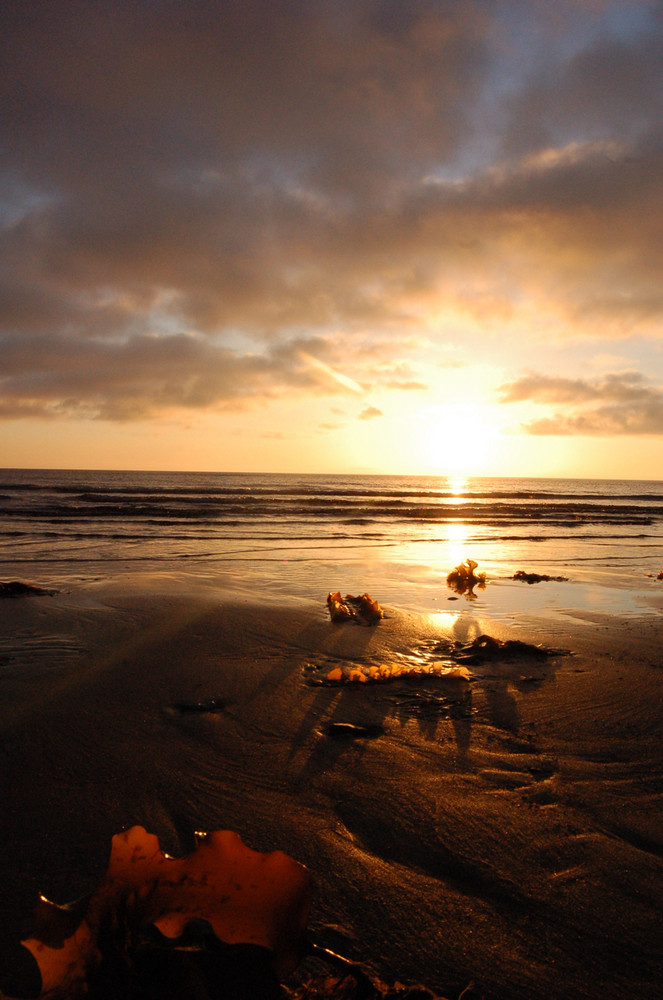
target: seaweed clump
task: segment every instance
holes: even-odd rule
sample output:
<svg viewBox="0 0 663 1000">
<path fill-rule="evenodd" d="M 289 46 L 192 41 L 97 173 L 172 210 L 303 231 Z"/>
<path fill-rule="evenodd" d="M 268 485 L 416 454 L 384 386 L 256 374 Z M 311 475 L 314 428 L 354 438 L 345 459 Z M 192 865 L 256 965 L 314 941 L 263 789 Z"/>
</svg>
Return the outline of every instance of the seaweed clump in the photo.
<svg viewBox="0 0 663 1000">
<path fill-rule="evenodd" d="M 336 975 L 332 974 L 320 979 L 309 977 L 300 984 L 293 987 L 284 987 L 282 995 L 287 1000 L 445 1000 L 422 985 L 408 986 L 398 982 L 389 985 L 376 977 L 365 973 L 361 967 L 355 965 L 348 973 Z"/>
<path fill-rule="evenodd" d="M 0 582 L 0 598 L 20 598 L 32 596 L 54 596 L 58 592 L 55 590 L 44 589 L 34 585 L 14 580 L 15 581 Z"/>
<path fill-rule="evenodd" d="M 530 585 L 542 582 L 567 582 L 569 578 L 562 576 L 552 576 L 544 574 L 533 573 L 527 572 L 523 570 L 519 570 L 513 575 L 512 579 L 516 581 L 524 582 Z"/>
<path fill-rule="evenodd" d="M 368 593 L 356 597 L 348 594 L 343 600 L 340 591 L 328 593 L 327 604 L 332 622 L 354 621 L 359 624 L 370 625 L 375 625 L 384 617 L 384 613 L 378 601 L 374 600 Z"/>
<path fill-rule="evenodd" d="M 308 870 L 279 850 L 265 855 L 247 848 L 233 831 L 217 831 L 196 836 L 196 850 L 183 858 L 173 858 L 162 852 L 157 838 L 138 825 L 113 837 L 107 872 L 96 890 L 71 905 L 60 906 L 40 897 L 34 911 L 31 937 L 4 945 L 0 967 L 0 996 L 38 1000 L 186 1000 L 431 1000 L 443 1000 L 421 985 L 385 984 L 368 968 L 311 941 L 306 930 L 313 884 Z M 298 969 L 308 957 L 328 968 L 331 973 Z M 366 735 L 379 735 L 375 727 L 366 727 Z"/>
<path fill-rule="evenodd" d="M 311 899 L 311 877 L 306 869 L 279 850 L 265 855 L 249 849 L 232 830 L 197 835 L 195 851 L 181 859 L 163 854 L 157 838 L 138 826 L 113 837 L 108 869 L 98 888 L 78 903 L 60 907 L 41 896 L 34 910 L 32 934 L 14 947 L 15 959 L 8 970 L 0 969 L 0 989 L 5 997 L 7 973 L 13 976 L 10 996 L 74 1000 L 85 997 L 101 1000 L 120 996 L 128 1000 L 153 1000 L 178 997 L 225 997 L 229 1000 L 259 996 L 265 1000 L 278 1000 L 279 982 L 293 973 L 306 952 L 306 925 Z M 230 979 L 236 980 L 237 990 L 228 989 Z"/>
<path fill-rule="evenodd" d="M 456 646 L 452 655 L 457 662 L 473 665 L 479 663 L 501 659 L 509 660 L 530 657 L 543 657 L 563 655 L 564 651 L 560 650 L 549 650 L 540 645 L 534 645 L 515 639 L 501 640 L 486 634 L 482 634 L 470 642 L 464 645 Z"/>
<path fill-rule="evenodd" d="M 475 598 L 474 587 L 484 591 L 486 585 L 486 572 L 476 574 L 475 571 L 479 565 L 476 561 L 469 558 L 457 566 L 447 575 L 447 586 L 457 594 L 461 595 L 465 595 L 470 599 Z"/>
<path fill-rule="evenodd" d="M 349 662 L 329 668 L 324 663 L 319 667 L 312 664 L 305 668 L 306 683 L 310 686 L 329 686 L 375 684 L 389 683 L 396 680 L 414 682 L 435 678 L 442 680 L 470 682 L 470 674 L 466 667 L 440 660 L 428 663 L 390 662 L 378 665 Z"/>
</svg>

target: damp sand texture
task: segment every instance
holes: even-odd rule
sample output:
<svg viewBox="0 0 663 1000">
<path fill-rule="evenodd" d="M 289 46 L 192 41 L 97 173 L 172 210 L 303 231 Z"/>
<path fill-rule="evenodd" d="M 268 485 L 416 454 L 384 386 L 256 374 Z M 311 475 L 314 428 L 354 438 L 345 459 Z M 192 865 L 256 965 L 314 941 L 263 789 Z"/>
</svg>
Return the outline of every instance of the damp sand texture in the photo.
<svg viewBox="0 0 663 1000">
<path fill-rule="evenodd" d="M 153 584 L 128 593 L 118 585 L 0 604 L 3 634 L 19 636 L 2 667 L 2 924 L 6 930 L 26 920 L 38 891 L 61 903 L 93 890 L 106 867 L 112 834 L 140 823 L 174 856 L 191 850 L 195 830 L 233 829 L 257 851 L 283 850 L 309 868 L 315 885 L 310 931 L 317 942 L 365 963 L 383 978 L 423 983 L 443 996 L 455 997 L 470 983 L 493 1000 L 658 997 L 663 972 L 659 934 L 663 888 L 663 725 L 660 711 L 663 669 L 656 657 L 662 629 L 649 617 L 646 632 L 635 623 L 609 620 L 559 636 L 560 655 L 479 661 L 468 666 L 469 680 L 444 674 L 440 650 L 447 643 L 469 643 L 482 631 L 506 641 L 509 627 L 459 615 L 452 634 L 433 618 L 388 607 L 376 627 L 331 623 L 324 601 L 262 606 L 206 592 L 188 594 Z M 413 676 L 369 683 L 330 685 L 314 682 L 335 669 L 369 668 L 383 664 L 411 666 Z M 520 628 L 517 639 L 538 642 L 538 635 Z"/>
</svg>

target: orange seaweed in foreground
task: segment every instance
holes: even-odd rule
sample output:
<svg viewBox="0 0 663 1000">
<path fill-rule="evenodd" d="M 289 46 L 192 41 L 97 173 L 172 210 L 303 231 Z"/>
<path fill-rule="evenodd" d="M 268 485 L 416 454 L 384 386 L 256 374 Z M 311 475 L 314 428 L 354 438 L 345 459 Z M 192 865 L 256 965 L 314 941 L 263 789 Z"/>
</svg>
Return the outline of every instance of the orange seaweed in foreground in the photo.
<svg viewBox="0 0 663 1000">
<path fill-rule="evenodd" d="M 100 943 L 105 927 L 124 920 L 133 934 L 152 925 L 167 939 L 177 939 L 192 920 L 206 920 L 218 940 L 226 944 L 247 944 L 261 946 L 272 952 L 272 965 L 280 979 L 293 972 L 303 954 L 306 924 L 311 900 L 311 880 L 308 870 L 280 851 L 264 854 L 251 850 L 232 831 L 221 831 L 199 836 L 195 851 L 181 859 L 172 858 L 162 852 L 157 838 L 138 825 L 114 837 L 106 877 L 89 899 L 79 922 L 72 928 L 71 911 L 41 898 L 35 910 L 35 932 L 20 943 L 32 953 L 41 974 L 41 996 L 83 997 L 88 978 L 102 962 Z"/>
</svg>

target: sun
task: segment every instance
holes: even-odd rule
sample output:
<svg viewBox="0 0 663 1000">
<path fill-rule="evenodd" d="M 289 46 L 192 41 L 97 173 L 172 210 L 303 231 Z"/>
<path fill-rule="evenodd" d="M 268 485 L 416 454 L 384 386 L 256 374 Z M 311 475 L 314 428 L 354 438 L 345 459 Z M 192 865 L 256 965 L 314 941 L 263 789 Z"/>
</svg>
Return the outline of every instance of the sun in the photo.
<svg viewBox="0 0 663 1000">
<path fill-rule="evenodd" d="M 430 474 L 458 477 L 487 474 L 486 470 L 495 459 L 500 435 L 495 423 L 491 410 L 480 405 L 462 403 L 454 405 L 441 405 L 429 409 L 420 423 L 420 436 L 419 447 L 422 463 Z"/>
</svg>

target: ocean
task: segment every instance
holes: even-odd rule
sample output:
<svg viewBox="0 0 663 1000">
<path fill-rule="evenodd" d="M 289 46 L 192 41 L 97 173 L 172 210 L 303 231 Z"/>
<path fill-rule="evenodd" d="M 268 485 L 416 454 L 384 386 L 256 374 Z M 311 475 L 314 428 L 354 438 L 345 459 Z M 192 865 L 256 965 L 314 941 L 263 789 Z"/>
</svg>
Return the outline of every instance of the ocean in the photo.
<svg viewBox="0 0 663 1000">
<path fill-rule="evenodd" d="M 656 577 L 663 567 L 663 481 L 653 481 L 319 475 L 27 470 L 0 470 L 0 575 L 58 588 L 129 574 L 153 573 L 223 587 L 269 600 L 319 600 L 330 590 L 372 594 L 377 600 L 420 611 L 436 610 L 453 597 L 445 584 L 448 572 L 469 557 L 487 574 L 488 588 L 470 596 L 494 617 L 507 617 L 516 611 L 572 614 L 592 611 L 643 614 L 663 589 Z M 518 570 L 556 578 L 538 587 L 512 581 Z"/>
</svg>

